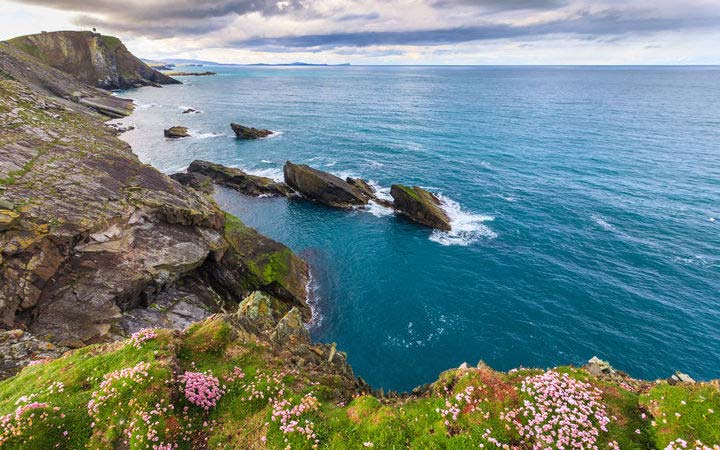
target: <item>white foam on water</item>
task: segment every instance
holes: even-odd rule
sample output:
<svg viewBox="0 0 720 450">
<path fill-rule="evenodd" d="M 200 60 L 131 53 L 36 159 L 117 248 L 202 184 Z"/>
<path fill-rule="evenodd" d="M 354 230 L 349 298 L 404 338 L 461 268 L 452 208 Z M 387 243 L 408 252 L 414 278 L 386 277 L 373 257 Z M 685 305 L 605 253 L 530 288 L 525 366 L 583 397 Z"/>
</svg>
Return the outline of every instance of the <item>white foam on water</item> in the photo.
<svg viewBox="0 0 720 450">
<path fill-rule="evenodd" d="M 445 246 L 456 245 L 463 246 L 467 246 L 476 242 L 484 238 L 489 239 L 493 239 L 497 237 L 497 233 L 483 223 L 495 220 L 494 216 L 470 213 L 463 210 L 457 202 L 441 194 L 436 194 L 441 202 L 441 206 L 450 219 L 451 231 L 434 230 L 430 236 L 430 240 Z"/>
<path fill-rule="evenodd" d="M 714 223 L 715 221 L 716 223 L 716 219 L 715 217 L 711 217 L 710 216 L 709 221 Z"/>
<path fill-rule="evenodd" d="M 595 222 L 597 224 L 602 228 L 607 231 L 614 232 L 616 231 L 616 229 L 613 225 L 609 223 L 602 217 L 594 213 L 591 217 Z"/>
<path fill-rule="evenodd" d="M 251 169 L 239 168 L 249 174 L 269 178 L 276 182 L 280 182 L 284 180 L 283 168 L 273 167 L 261 169 Z"/>
<path fill-rule="evenodd" d="M 516 200 L 516 198 L 511 196 L 507 196 L 501 195 L 499 193 L 498 197 L 502 199 L 509 202 L 515 202 Z"/>
<path fill-rule="evenodd" d="M 272 161 L 263 159 L 264 160 L 261 160 L 262 163 L 267 164 L 273 164 L 273 162 Z"/>
<path fill-rule="evenodd" d="M 148 109 L 156 106 L 158 105 L 154 103 L 144 104 L 140 103 L 136 103 L 134 102 L 136 106 L 136 108 L 141 109 Z"/>
<path fill-rule="evenodd" d="M 367 183 L 372 187 L 375 192 L 376 197 L 380 199 L 392 202 L 394 200 L 390 194 L 390 188 L 379 185 L 376 181 L 372 180 L 367 180 Z"/>
<path fill-rule="evenodd" d="M 394 214 L 394 209 L 386 207 L 375 202 L 375 201 L 370 200 L 363 210 L 377 217 L 385 217 Z"/>
<path fill-rule="evenodd" d="M 324 165 L 326 166 L 324 167 L 332 167 L 336 165 L 337 161 L 333 160 L 332 160 Z"/>
<path fill-rule="evenodd" d="M 263 138 L 259 138 L 262 139 L 271 139 L 276 138 L 284 134 L 284 132 L 280 131 L 270 130 L 271 132 L 271 134 Z"/>
<path fill-rule="evenodd" d="M 207 132 L 203 133 L 201 132 L 197 132 L 197 133 L 190 130 L 190 134 L 192 138 L 199 139 L 204 139 L 224 136 L 224 134 L 222 133 Z"/>
<path fill-rule="evenodd" d="M 311 311 L 311 319 L 307 327 L 310 329 L 319 327 L 321 325 L 324 318 L 319 309 L 319 302 L 320 300 L 318 292 L 318 285 L 315 281 L 311 269 L 308 273 L 308 282 L 306 285 L 306 296 L 308 305 Z"/>
</svg>

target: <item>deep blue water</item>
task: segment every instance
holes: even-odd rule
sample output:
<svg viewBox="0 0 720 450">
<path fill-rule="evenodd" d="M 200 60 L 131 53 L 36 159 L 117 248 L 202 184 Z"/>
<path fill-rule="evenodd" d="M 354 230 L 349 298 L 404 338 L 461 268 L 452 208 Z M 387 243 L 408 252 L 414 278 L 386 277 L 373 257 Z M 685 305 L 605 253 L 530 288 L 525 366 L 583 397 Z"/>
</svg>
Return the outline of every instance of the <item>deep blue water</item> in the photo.
<svg viewBox="0 0 720 450">
<path fill-rule="evenodd" d="M 260 231 L 290 246 L 312 264 L 319 319 L 311 331 L 319 341 L 334 341 L 347 353 L 355 372 L 376 387 L 405 389 L 436 379 L 439 372 L 466 361 L 473 364 L 482 359 L 497 369 L 583 363 L 595 354 L 637 377 L 663 377 L 678 369 L 704 379 L 720 377 L 720 67 L 391 67 L 279 68 L 215 67 L 218 76 L 185 78 L 186 84 L 124 92 L 139 104 L 137 111 L 126 122 L 138 128 L 124 135 L 141 159 L 168 173 L 181 170 L 195 159 L 205 159 L 280 178 L 284 161 L 290 160 L 342 175 L 362 176 L 386 190 L 393 182 L 420 185 L 444 196 L 458 232 L 444 234 L 424 229 L 379 208 L 348 212 L 286 199 L 249 198 L 222 189 L 216 196 L 221 205 Z M 231 121 L 281 131 L 278 137 L 253 142 L 235 141 L 228 125 Z M 161 129 L 173 125 L 187 125 L 195 137 L 176 141 L 164 140 Z M 181 115 L 182 107 L 201 109 L 202 114 Z"/>
</svg>

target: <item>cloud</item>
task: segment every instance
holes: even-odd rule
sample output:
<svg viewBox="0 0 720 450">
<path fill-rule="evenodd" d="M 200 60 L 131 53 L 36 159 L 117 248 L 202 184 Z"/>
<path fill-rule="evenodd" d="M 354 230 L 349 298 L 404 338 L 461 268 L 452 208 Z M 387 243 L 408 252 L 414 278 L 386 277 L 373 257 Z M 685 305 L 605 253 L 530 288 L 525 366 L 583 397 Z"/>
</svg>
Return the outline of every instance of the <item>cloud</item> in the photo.
<svg viewBox="0 0 720 450">
<path fill-rule="evenodd" d="M 472 51 L 475 59 L 487 57 L 485 51 L 511 51 L 526 57 L 532 52 L 548 52 L 549 46 L 539 45 L 529 48 L 528 43 L 549 43 L 561 47 L 571 40 L 609 49 L 621 42 L 649 50 L 645 45 L 661 35 L 677 38 L 672 32 L 683 32 L 682 38 L 674 46 L 686 52 L 688 37 L 704 42 L 720 31 L 720 6 L 716 0 L 636 0 L 629 2 L 622 0 L 121 0 L 10 0 L 28 10 L 57 11 L 65 20 L 84 28 L 97 27 L 102 33 L 115 34 L 144 53 L 200 52 L 211 49 L 258 58 L 264 53 L 312 55 L 358 55 L 369 58 L 404 58 L 423 53 L 430 58 L 445 45 L 447 54 L 458 55 L 463 51 Z M 29 23 L 29 32 L 39 32 L 37 25 Z M 0 27 L 11 20 L 0 16 Z M 715 50 L 711 47 L 697 50 L 706 53 Z M 499 50 L 505 43 L 513 45 Z"/>
<path fill-rule="evenodd" d="M 643 17 L 639 14 L 629 14 L 614 9 L 598 13 L 582 12 L 566 18 L 526 25 L 517 25 L 498 23 L 487 23 L 473 26 L 405 31 L 377 31 L 345 32 L 288 36 L 267 38 L 261 37 L 229 42 L 231 46 L 258 48 L 325 48 L 339 46 L 352 46 L 361 47 L 383 45 L 408 46 L 431 46 L 453 44 L 477 41 L 518 38 L 527 38 L 550 35 L 570 34 L 593 38 L 597 37 L 620 36 L 630 33 L 642 33 L 693 28 L 720 27 L 720 16 L 693 17 L 680 19 L 656 17 Z"/>
</svg>

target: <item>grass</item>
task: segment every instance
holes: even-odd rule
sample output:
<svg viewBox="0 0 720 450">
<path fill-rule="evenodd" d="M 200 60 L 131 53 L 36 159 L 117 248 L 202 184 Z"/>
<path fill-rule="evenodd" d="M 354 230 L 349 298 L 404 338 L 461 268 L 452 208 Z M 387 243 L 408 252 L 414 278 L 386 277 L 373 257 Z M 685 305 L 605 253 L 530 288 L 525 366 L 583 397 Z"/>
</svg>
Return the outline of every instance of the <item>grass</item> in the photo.
<svg viewBox="0 0 720 450">
<path fill-rule="evenodd" d="M 671 442 L 680 437 L 689 442 L 700 441 L 707 445 L 720 444 L 720 391 L 717 386 L 707 385 L 697 385 L 693 386 L 679 385 L 673 386 L 663 383 L 652 388 L 648 393 L 641 396 L 640 403 L 653 417 L 654 425 L 649 426 L 649 434 L 657 448 L 664 448 Z"/>
<path fill-rule="evenodd" d="M 192 326 L 182 333 L 158 330 L 155 338 L 135 346 L 132 341 L 86 347 L 49 362 L 29 366 L 14 377 L 0 382 L 0 416 L 10 414 L 15 435 L 0 444 L 3 449 L 82 448 L 144 448 L 161 443 L 176 443 L 180 449 L 205 448 L 238 449 L 256 448 L 331 449 L 443 449 L 496 448 L 493 440 L 520 448 L 532 448 L 532 442 L 521 436 L 505 414 L 536 398 L 519 390 L 521 385 L 546 371 L 525 369 L 508 373 L 496 372 L 486 367 L 450 370 L 442 374 L 424 397 L 386 399 L 361 394 L 345 404 L 332 375 L 310 376 L 302 370 L 293 369 L 262 340 L 239 338 L 229 323 L 217 316 Z M 580 368 L 560 367 L 553 372 L 579 381 L 588 389 L 598 389 L 600 402 L 611 420 L 606 431 L 598 432 L 597 448 L 645 449 L 664 448 L 677 438 L 712 446 L 720 442 L 720 390 L 710 384 L 671 386 L 662 382 L 639 394 L 613 382 L 596 379 Z M 210 373 L 220 379 L 225 393 L 214 408 L 204 411 L 184 398 L 182 376 L 185 371 Z M 309 430 L 311 438 L 295 429 L 285 433 L 280 426 L 282 413 Z M 18 407 L 34 402 L 41 406 L 14 417 Z M 99 405 L 95 410 L 87 408 L 91 399 Z M 311 405 L 297 413 L 300 404 Z M 457 405 L 456 418 L 450 412 Z"/>
</svg>

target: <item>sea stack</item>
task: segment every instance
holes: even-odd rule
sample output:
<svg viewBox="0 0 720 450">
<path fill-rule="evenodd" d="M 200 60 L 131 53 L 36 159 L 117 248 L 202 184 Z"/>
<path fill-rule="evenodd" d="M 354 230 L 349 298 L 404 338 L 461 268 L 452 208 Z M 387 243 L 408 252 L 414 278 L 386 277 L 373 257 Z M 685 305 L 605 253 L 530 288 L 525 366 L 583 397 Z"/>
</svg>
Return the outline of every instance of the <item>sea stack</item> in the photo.
<svg viewBox="0 0 720 450">
<path fill-rule="evenodd" d="M 264 138 L 270 135 L 275 134 L 271 131 L 266 129 L 259 129 L 252 127 L 248 127 L 235 123 L 231 123 L 230 125 L 237 138 L 241 139 L 252 140 L 257 139 Z"/>
<path fill-rule="evenodd" d="M 285 183 L 306 198 L 315 201 L 334 207 L 343 208 L 367 205 L 368 199 L 359 190 L 337 176 L 310 167 L 306 165 L 297 165 L 287 161 L 284 167 L 284 175 Z"/>
<path fill-rule="evenodd" d="M 420 224 L 433 228 L 445 231 L 451 231 L 450 219 L 440 206 L 441 202 L 435 195 L 417 186 L 410 187 L 398 184 L 391 186 L 391 195 L 394 200 L 394 207 L 412 220 Z"/>
<path fill-rule="evenodd" d="M 189 137 L 190 135 L 187 128 L 182 126 L 174 126 L 164 130 L 164 137 L 174 139 L 180 138 Z"/>
</svg>

